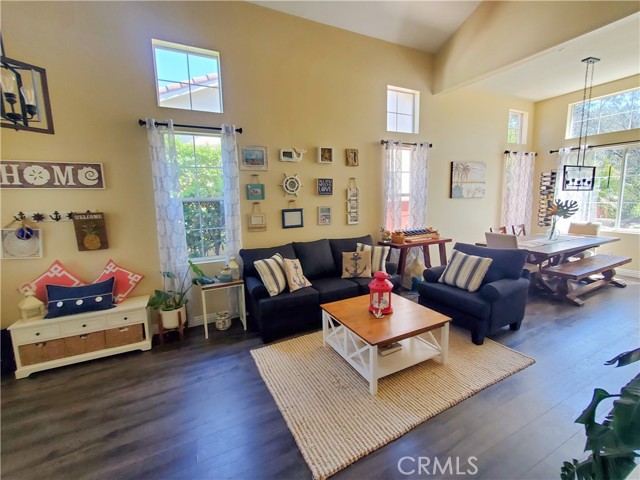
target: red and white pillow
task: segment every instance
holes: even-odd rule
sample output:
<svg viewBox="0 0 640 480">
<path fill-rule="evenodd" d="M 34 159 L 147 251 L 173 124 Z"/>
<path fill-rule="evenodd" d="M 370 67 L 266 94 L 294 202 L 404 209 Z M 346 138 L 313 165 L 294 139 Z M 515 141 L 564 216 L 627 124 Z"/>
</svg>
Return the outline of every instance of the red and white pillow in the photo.
<svg viewBox="0 0 640 480">
<path fill-rule="evenodd" d="M 64 265 L 56 259 L 49 268 L 35 279 L 25 283 L 17 288 L 24 296 L 29 292 L 33 292 L 35 297 L 47 304 L 46 285 L 56 285 L 72 287 L 86 285 L 86 283 L 75 275 L 68 271 Z"/>
<path fill-rule="evenodd" d="M 133 272 L 118 265 L 111 259 L 110 259 L 99 276 L 93 283 L 96 283 L 104 281 L 111 277 L 115 277 L 114 294 L 114 303 L 119 303 L 126 299 L 127 297 L 140 282 L 144 277 L 144 275 Z"/>
</svg>

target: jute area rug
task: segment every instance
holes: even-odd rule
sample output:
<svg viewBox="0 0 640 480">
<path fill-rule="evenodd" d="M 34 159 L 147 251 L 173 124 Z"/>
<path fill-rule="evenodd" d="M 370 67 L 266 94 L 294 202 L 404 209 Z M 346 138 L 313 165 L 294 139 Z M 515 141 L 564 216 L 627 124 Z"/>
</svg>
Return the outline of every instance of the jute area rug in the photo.
<svg viewBox="0 0 640 480">
<path fill-rule="evenodd" d="M 251 353 L 297 444 L 315 479 L 324 479 L 402 435 L 419 424 L 487 387 L 533 364 L 534 360 L 520 353 L 487 339 L 481 347 L 472 344 L 467 333 L 451 327 L 448 362 L 444 366 L 433 359 L 379 380 L 377 396 L 370 396 L 368 382 L 346 363 L 331 347 L 322 345 L 322 331 L 252 350 Z"/>
</svg>

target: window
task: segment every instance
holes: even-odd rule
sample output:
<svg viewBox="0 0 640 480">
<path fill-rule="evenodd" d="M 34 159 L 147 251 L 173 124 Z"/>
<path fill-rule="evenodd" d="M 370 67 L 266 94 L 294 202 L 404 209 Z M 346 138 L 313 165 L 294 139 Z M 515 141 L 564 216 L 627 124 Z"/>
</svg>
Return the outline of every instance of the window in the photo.
<svg viewBox="0 0 640 480">
<path fill-rule="evenodd" d="M 409 133 L 419 133 L 419 104 L 420 92 L 399 87 L 387 86 L 387 131 Z"/>
<path fill-rule="evenodd" d="M 508 129 L 508 135 L 507 142 L 510 144 L 526 144 L 527 140 L 528 120 L 528 113 L 526 112 L 514 110 L 509 110 Z"/>
<path fill-rule="evenodd" d="M 180 197 L 182 201 L 189 258 L 196 259 L 217 257 L 225 255 L 225 229 L 223 193 L 224 185 L 224 178 L 222 162 L 221 141 L 219 136 L 210 135 L 182 134 L 176 133 L 176 149 L 179 172 Z"/>
<path fill-rule="evenodd" d="M 175 44 L 154 39 L 152 41 L 155 64 L 155 72 L 158 106 L 172 108 L 211 112 L 222 113 L 222 95 L 220 75 L 220 58 L 218 52 Z"/>
<path fill-rule="evenodd" d="M 401 229 L 408 229 L 410 225 L 410 209 L 409 209 L 411 193 L 411 149 L 406 148 L 402 148 L 401 167 L 400 171 L 401 181 Z"/>
<path fill-rule="evenodd" d="M 640 144 L 633 144 L 632 146 L 599 148 L 594 149 L 594 154 L 590 163 L 596 166 L 596 174 L 593 192 L 588 192 L 587 204 L 588 220 L 602 223 L 603 228 L 640 232 Z"/>
<path fill-rule="evenodd" d="M 587 118 L 589 118 L 587 135 L 594 135 L 640 128 L 640 88 L 596 98 L 588 102 L 580 102 L 569 105 L 569 117 L 566 138 L 576 138 L 580 137 L 583 115 L 583 107 L 585 107 L 584 118 L 584 128 L 587 128 Z"/>
</svg>

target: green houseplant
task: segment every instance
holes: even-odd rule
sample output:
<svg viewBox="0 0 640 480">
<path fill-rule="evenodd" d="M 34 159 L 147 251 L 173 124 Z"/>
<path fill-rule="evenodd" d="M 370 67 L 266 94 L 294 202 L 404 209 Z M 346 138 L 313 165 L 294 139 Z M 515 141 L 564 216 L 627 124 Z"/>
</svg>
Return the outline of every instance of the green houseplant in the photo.
<svg viewBox="0 0 640 480">
<path fill-rule="evenodd" d="M 588 458 L 580 462 L 574 458 L 572 462 L 564 462 L 561 468 L 561 480 L 621 480 L 627 478 L 636 465 L 635 461 L 640 452 L 640 374 L 638 374 L 622 388 L 620 394 L 611 394 L 600 388 L 595 389 L 591 403 L 575 421 L 584 425 L 587 438 L 585 451 L 590 451 Z M 624 366 L 640 360 L 640 348 L 619 355 L 604 364 L 611 365 L 617 363 L 617 367 Z M 601 424 L 595 421 L 596 411 L 599 403 L 608 398 L 614 398 L 613 407 Z"/>
<path fill-rule="evenodd" d="M 191 287 L 196 284 L 212 283 L 212 279 L 206 276 L 202 270 L 189 259 L 190 269 L 186 270 L 182 278 L 178 278 L 175 273 L 168 271 L 160 272 L 163 278 L 163 289 L 154 291 L 148 302 L 148 306 L 158 310 L 163 317 L 163 323 L 166 328 L 171 328 L 178 325 L 176 310 L 183 310 L 182 319 L 186 318 L 186 313 L 184 309 L 188 300 L 186 296 Z M 175 312 L 171 315 L 163 315 L 163 312 Z M 191 277 L 191 272 L 195 273 L 196 277 Z"/>
</svg>

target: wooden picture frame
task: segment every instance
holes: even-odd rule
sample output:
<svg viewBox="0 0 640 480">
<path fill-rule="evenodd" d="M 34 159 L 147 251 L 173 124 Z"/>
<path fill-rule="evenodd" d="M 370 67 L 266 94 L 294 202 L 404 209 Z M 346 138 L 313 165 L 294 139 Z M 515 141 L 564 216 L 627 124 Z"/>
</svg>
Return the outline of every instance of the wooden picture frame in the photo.
<svg viewBox="0 0 640 480">
<path fill-rule="evenodd" d="M 358 224 L 359 222 L 359 213 L 357 212 L 350 212 L 348 213 L 347 214 L 347 224 L 351 225 L 354 224 Z"/>
<path fill-rule="evenodd" d="M 241 148 L 241 156 L 239 164 L 239 168 L 242 170 L 253 170 L 268 171 L 268 161 L 267 148 L 263 146 L 249 146 Z"/>
<path fill-rule="evenodd" d="M 321 206 L 319 207 L 318 208 L 318 225 L 330 225 L 332 222 L 332 211 L 330 206 Z"/>
<path fill-rule="evenodd" d="M 304 226 L 303 213 L 303 208 L 294 208 L 292 209 L 282 209 L 282 228 L 300 228 Z"/>
<path fill-rule="evenodd" d="M 333 162 L 333 148 L 331 147 L 318 147 L 318 153 L 317 162 L 323 164 L 332 164 Z"/>
<path fill-rule="evenodd" d="M 357 149 L 346 149 L 346 162 L 347 166 L 359 166 L 359 153 Z"/>
</svg>

